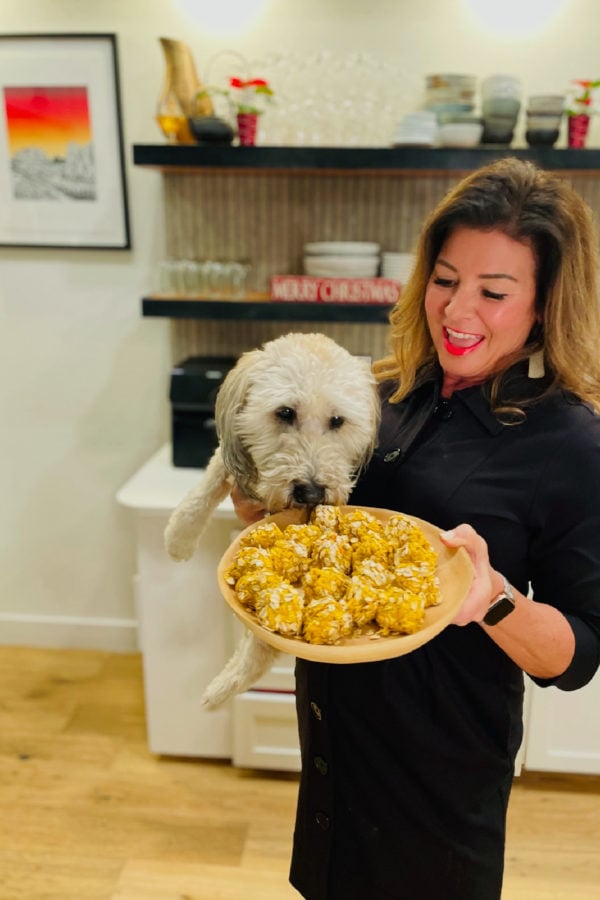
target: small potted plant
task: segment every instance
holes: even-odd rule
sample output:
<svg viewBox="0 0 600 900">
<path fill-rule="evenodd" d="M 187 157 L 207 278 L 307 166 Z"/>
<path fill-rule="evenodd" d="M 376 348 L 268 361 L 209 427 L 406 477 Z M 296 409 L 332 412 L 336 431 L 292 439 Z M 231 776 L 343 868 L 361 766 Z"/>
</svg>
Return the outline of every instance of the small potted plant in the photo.
<svg viewBox="0 0 600 900">
<path fill-rule="evenodd" d="M 207 87 L 197 94 L 197 100 L 208 96 L 221 95 L 225 96 L 229 102 L 237 123 L 239 142 L 241 146 L 250 146 L 255 144 L 258 118 L 264 111 L 264 101 L 270 101 L 275 94 L 266 80 L 259 78 L 245 79 L 231 76 L 229 80 L 229 88 Z"/>
<path fill-rule="evenodd" d="M 579 87 L 573 94 L 570 105 L 567 111 L 568 119 L 568 146 L 572 148 L 584 148 L 589 126 L 590 117 L 595 111 L 593 107 L 594 98 L 593 91 L 600 86 L 600 80 L 593 80 L 577 79 L 572 82 Z"/>
</svg>

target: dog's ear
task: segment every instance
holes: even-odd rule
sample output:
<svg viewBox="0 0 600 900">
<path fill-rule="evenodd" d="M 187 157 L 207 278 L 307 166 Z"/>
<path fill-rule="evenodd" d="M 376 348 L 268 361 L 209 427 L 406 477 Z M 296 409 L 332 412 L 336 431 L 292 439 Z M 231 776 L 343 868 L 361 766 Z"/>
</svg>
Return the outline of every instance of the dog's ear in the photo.
<svg viewBox="0 0 600 900">
<path fill-rule="evenodd" d="M 381 419 L 381 401 L 379 391 L 376 383 L 374 382 L 370 397 L 369 410 L 369 418 L 372 438 L 370 443 L 366 450 L 362 465 L 362 467 L 366 466 L 370 460 L 377 446 L 379 438 L 379 427 Z"/>
<path fill-rule="evenodd" d="M 360 393 L 360 401 L 357 397 L 357 408 L 361 409 L 364 418 L 365 434 L 370 437 L 362 449 L 362 455 L 357 466 L 358 473 L 364 469 L 368 464 L 377 446 L 379 437 L 379 427 L 381 416 L 381 402 L 378 388 L 375 379 L 372 374 L 371 365 L 367 360 L 358 358 L 357 362 L 364 367 L 363 377 L 357 377 L 354 382 L 355 385 L 360 385 L 364 388 Z"/>
<path fill-rule="evenodd" d="M 236 417 L 245 404 L 247 395 L 251 384 L 251 372 L 264 354 L 260 349 L 242 354 L 234 368 L 229 371 L 217 394 L 215 406 L 216 430 L 220 445 L 223 462 L 227 470 L 234 476 L 235 480 L 242 491 L 257 475 L 253 460 L 244 445 L 236 423 Z"/>
</svg>

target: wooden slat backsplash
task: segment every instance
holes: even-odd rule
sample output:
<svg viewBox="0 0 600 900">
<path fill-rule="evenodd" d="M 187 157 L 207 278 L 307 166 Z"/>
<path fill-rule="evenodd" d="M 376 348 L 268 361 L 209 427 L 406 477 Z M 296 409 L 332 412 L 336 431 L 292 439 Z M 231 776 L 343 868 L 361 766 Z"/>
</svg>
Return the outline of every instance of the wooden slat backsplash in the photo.
<svg viewBox="0 0 600 900">
<path fill-rule="evenodd" d="M 163 179 L 165 208 L 167 253 L 174 258 L 225 260 L 248 260 L 252 267 L 251 289 L 266 291 L 271 274 L 302 273 L 302 248 L 306 241 L 346 240 L 379 242 L 383 251 L 412 251 L 425 217 L 453 184 L 462 176 L 458 173 L 385 175 L 368 173 L 311 175 L 303 173 L 223 172 L 166 173 Z M 379 357 L 387 351 L 387 325 L 342 323 L 301 323 L 188 320 L 172 321 L 173 354 L 176 360 L 195 354 L 210 355 L 227 354 L 236 355 L 288 331 L 323 331 L 353 352 Z M 600 216 L 600 179 L 596 173 L 566 175 Z"/>
<path fill-rule="evenodd" d="M 273 338 L 292 331 L 304 333 L 318 331 L 328 335 L 353 353 L 369 355 L 374 359 L 383 356 L 387 349 L 388 328 L 386 324 L 294 322 L 287 324 L 283 322 L 253 322 L 234 320 L 173 320 L 172 327 L 174 360 L 179 361 L 191 355 L 227 355 L 236 356 L 248 349 L 252 349 Z"/>
</svg>

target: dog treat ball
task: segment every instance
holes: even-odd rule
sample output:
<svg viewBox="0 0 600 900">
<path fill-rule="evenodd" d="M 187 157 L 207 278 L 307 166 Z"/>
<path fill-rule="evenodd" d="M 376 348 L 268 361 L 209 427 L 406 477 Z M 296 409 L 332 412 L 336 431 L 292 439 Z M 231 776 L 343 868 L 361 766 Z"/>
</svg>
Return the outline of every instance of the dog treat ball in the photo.
<svg viewBox="0 0 600 900">
<path fill-rule="evenodd" d="M 283 537 L 283 533 L 278 525 L 272 521 L 260 524 L 249 533 L 244 540 L 244 545 L 265 548 L 267 549 L 273 546 L 275 542 Z"/>
<path fill-rule="evenodd" d="M 352 616 L 345 603 L 327 598 L 312 600 L 304 609 L 303 637 L 307 642 L 319 644 L 333 644 L 352 633 L 353 627 L 353 621 Z"/>
<path fill-rule="evenodd" d="M 293 583 L 299 580 L 309 568 L 310 562 L 309 550 L 304 544 L 283 536 L 282 539 L 275 542 L 269 550 L 271 564 L 274 571 L 286 578 L 286 580 Z"/>
<path fill-rule="evenodd" d="M 251 609 L 255 609 L 256 597 L 258 594 L 266 589 L 277 587 L 283 583 L 284 579 L 279 575 L 271 570 L 257 568 L 246 572 L 235 582 L 235 589 L 237 596 L 242 604 Z"/>
<path fill-rule="evenodd" d="M 270 554 L 268 550 L 263 548 L 244 545 L 236 556 L 233 565 L 226 571 L 226 579 L 229 584 L 233 585 L 237 582 L 238 578 L 246 572 L 253 569 L 264 569 L 269 571 L 273 570 Z"/>
<path fill-rule="evenodd" d="M 302 590 L 293 586 L 287 582 L 283 581 L 278 585 L 261 590 L 255 597 L 256 612 L 258 620 L 262 626 L 271 631 L 287 636 L 293 636 L 299 634 L 302 628 L 304 600 Z"/>
<path fill-rule="evenodd" d="M 352 546 L 348 537 L 333 531 L 325 531 L 318 540 L 315 541 L 312 552 L 312 559 L 315 565 L 319 567 L 331 567 L 345 574 L 350 572 L 352 561 Z"/>
</svg>

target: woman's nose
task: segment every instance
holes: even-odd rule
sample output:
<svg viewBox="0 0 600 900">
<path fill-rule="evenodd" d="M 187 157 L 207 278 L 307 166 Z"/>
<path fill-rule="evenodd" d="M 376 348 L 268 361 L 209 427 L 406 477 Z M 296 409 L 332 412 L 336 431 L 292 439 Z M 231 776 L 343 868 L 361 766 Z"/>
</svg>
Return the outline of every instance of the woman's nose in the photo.
<svg viewBox="0 0 600 900">
<path fill-rule="evenodd" d="M 475 310 L 477 297 L 475 292 L 459 285 L 452 292 L 446 304 L 445 311 L 454 315 L 463 315 L 470 314 Z"/>
</svg>

